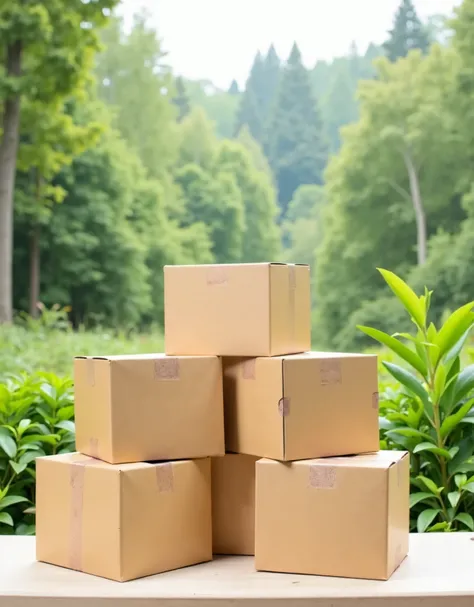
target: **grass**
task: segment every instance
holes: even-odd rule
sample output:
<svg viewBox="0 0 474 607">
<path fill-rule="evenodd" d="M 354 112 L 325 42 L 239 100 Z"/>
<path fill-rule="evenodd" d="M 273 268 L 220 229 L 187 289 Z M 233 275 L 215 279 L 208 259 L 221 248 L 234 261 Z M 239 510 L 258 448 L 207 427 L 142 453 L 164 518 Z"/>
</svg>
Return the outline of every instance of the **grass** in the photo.
<svg viewBox="0 0 474 607">
<path fill-rule="evenodd" d="M 22 372 L 32 373 L 38 371 L 52 372 L 60 376 L 72 376 L 74 355 L 104 355 L 150 353 L 163 351 L 163 337 L 161 331 L 156 329 L 146 334 L 115 332 L 111 330 L 74 331 L 68 326 L 45 326 L 39 321 L 30 321 L 26 324 L 14 325 L 10 326 L 0 325 L 0 381 L 8 374 L 16 374 Z"/>
</svg>

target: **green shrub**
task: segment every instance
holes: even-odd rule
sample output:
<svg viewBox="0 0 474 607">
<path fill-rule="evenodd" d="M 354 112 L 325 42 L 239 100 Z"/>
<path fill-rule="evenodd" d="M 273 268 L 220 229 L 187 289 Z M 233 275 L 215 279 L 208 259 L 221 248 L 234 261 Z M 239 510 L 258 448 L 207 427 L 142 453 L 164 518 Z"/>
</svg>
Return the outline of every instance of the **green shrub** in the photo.
<svg viewBox="0 0 474 607">
<path fill-rule="evenodd" d="M 41 307 L 41 315 L 37 320 L 25 315 L 17 317 L 15 325 L 0 325 L 0 381 L 9 373 L 25 372 L 30 374 L 39 371 L 51 372 L 60 375 L 72 376 L 74 355 L 102 355 L 146 353 L 160 352 L 163 348 L 163 337 L 160 329 L 156 328 L 142 335 L 132 331 L 97 328 L 91 330 L 79 329 L 74 331 L 67 320 L 67 308 L 54 307 L 49 309 Z"/>
<path fill-rule="evenodd" d="M 374 328 L 359 326 L 361 331 L 378 341 L 402 359 L 403 367 L 385 360 L 384 368 L 396 380 L 393 386 L 384 381 L 381 385 L 381 447 L 389 449 L 407 449 L 411 455 L 411 528 L 420 532 L 431 531 L 474 531 L 474 521 L 472 514 L 474 507 L 474 400 L 471 395 L 474 388 L 474 365 L 462 366 L 461 354 L 469 332 L 474 323 L 473 302 L 454 311 L 438 329 L 428 321 L 431 293 L 426 290 L 420 298 L 396 275 L 385 270 L 380 270 L 387 283 L 408 312 L 415 327 L 414 331 L 391 336 Z"/>
<path fill-rule="evenodd" d="M 74 451 L 75 441 L 74 413 L 72 381 L 47 373 L 12 375 L 0 384 L 0 534 L 34 534 L 35 474 L 35 457 Z"/>
</svg>

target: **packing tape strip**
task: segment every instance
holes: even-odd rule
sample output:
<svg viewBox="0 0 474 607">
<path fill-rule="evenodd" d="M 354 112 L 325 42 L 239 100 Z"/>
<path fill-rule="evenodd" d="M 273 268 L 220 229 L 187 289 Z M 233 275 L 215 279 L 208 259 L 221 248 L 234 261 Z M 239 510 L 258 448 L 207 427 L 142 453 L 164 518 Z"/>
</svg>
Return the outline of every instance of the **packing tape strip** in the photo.
<svg viewBox="0 0 474 607">
<path fill-rule="evenodd" d="M 289 397 L 284 397 L 279 400 L 278 404 L 278 408 L 279 414 L 283 417 L 285 417 L 289 415 L 290 411 L 290 402 L 291 402 Z"/>
<path fill-rule="evenodd" d="M 70 545 L 69 548 L 69 567 L 74 570 L 82 571 L 82 552 L 83 518 L 83 501 L 85 470 L 86 466 L 95 461 L 91 457 L 87 459 L 73 462 L 71 466 L 70 479 L 71 493 Z"/>
<path fill-rule="evenodd" d="M 169 462 L 157 464 L 155 470 L 158 489 L 160 493 L 171 492 L 174 490 L 174 482 L 173 465 Z"/>
<path fill-rule="evenodd" d="M 255 357 L 250 359 L 243 360 L 241 371 L 242 371 L 242 379 L 247 380 L 256 380 L 256 361 Z"/>
<path fill-rule="evenodd" d="M 331 385 L 340 384 L 342 381 L 341 360 L 337 359 L 323 359 L 320 363 L 320 381 L 321 385 Z"/>
<path fill-rule="evenodd" d="M 309 486 L 318 489 L 333 489 L 336 487 L 337 479 L 337 472 L 336 467 L 323 465 L 311 465 L 309 471 Z"/>
<path fill-rule="evenodd" d="M 374 392 L 372 398 L 372 408 L 378 410 L 379 408 L 379 394 L 378 392 Z"/>
<path fill-rule="evenodd" d="M 224 267 L 220 266 L 212 266 L 207 269 L 206 275 L 206 279 L 207 285 L 212 286 L 223 286 L 227 285 L 228 281 L 228 275 Z"/>
<path fill-rule="evenodd" d="M 164 357 L 156 360 L 154 364 L 154 369 L 155 379 L 162 381 L 171 381 L 180 379 L 180 363 L 179 358 L 175 357 Z"/>
</svg>

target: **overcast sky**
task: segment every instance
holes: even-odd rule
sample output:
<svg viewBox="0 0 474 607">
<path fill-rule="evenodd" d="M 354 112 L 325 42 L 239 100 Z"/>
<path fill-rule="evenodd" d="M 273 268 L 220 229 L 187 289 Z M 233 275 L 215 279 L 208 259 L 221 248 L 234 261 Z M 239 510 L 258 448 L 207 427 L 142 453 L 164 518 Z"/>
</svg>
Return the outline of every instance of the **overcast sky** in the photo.
<svg viewBox="0 0 474 607">
<path fill-rule="evenodd" d="M 311 66 L 320 58 L 326 59 L 345 53 L 353 40 L 364 50 L 371 41 L 382 42 L 391 24 L 394 13 L 400 0 L 122 0 L 122 11 L 128 19 L 139 7 L 146 7 L 152 15 L 151 21 L 158 31 L 165 48 L 169 53 L 168 61 L 177 73 L 196 79 L 210 79 L 218 86 L 227 87 L 235 77 L 240 83 L 244 82 L 257 49 L 265 51 L 273 41 L 280 56 L 286 57 L 294 40 L 299 44 L 305 63 Z M 420 15 L 424 17 L 438 13 L 449 14 L 461 0 L 414 0 Z"/>
</svg>

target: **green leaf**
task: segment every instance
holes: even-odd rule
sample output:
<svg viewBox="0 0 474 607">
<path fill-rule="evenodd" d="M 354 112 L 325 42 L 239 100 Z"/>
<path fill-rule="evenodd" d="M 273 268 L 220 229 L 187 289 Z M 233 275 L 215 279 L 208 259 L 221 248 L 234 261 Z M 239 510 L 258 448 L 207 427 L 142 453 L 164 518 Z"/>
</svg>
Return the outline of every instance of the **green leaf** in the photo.
<svg viewBox="0 0 474 607">
<path fill-rule="evenodd" d="M 467 491 L 474 494 L 474 482 L 471 482 L 466 484 L 462 486 L 463 491 Z"/>
<path fill-rule="evenodd" d="M 456 508 L 459 502 L 461 495 L 460 491 L 456 491 L 448 493 L 448 499 L 450 503 L 453 508 Z"/>
<path fill-rule="evenodd" d="M 388 285 L 397 297 L 402 303 L 410 315 L 414 320 L 421 330 L 424 328 L 426 320 L 425 315 L 425 308 L 423 304 L 410 287 L 400 278 L 395 273 L 379 268 L 377 269 L 382 275 Z"/>
<path fill-rule="evenodd" d="M 467 482 L 467 475 L 465 474 L 456 474 L 455 477 L 455 483 L 458 488 L 459 488 L 466 484 Z"/>
<path fill-rule="evenodd" d="M 432 409 L 428 394 L 420 381 L 410 372 L 394 364 L 386 362 L 382 362 L 384 366 L 394 378 L 419 397 L 426 408 Z"/>
<path fill-rule="evenodd" d="M 456 358 L 459 356 L 463 348 L 472 327 L 470 327 L 461 337 L 458 341 L 447 354 L 445 358 L 446 362 L 447 362 Z"/>
<path fill-rule="evenodd" d="M 69 406 L 65 406 L 58 410 L 57 415 L 58 419 L 61 420 L 68 420 L 73 418 L 74 416 L 74 406 L 72 405 L 67 405 Z"/>
<path fill-rule="evenodd" d="M 474 403 L 474 399 L 464 403 L 457 412 L 445 418 L 441 425 L 440 434 L 443 439 L 447 437 L 467 415 L 470 411 Z"/>
<path fill-rule="evenodd" d="M 416 478 L 421 481 L 431 493 L 437 497 L 438 497 L 441 492 L 444 489 L 441 487 L 437 487 L 435 483 L 430 479 L 422 475 L 420 475 Z"/>
<path fill-rule="evenodd" d="M 439 332 L 434 342 L 439 348 L 439 353 L 438 360 L 444 356 L 448 352 L 457 345 L 458 342 L 474 323 L 474 314 L 471 312 L 474 306 L 474 302 L 470 302 L 457 310 L 448 318 Z"/>
<path fill-rule="evenodd" d="M 435 532 L 446 531 L 450 529 L 450 523 L 449 523 L 445 521 L 443 522 L 439 522 L 432 526 L 427 529 L 427 532 Z"/>
<path fill-rule="evenodd" d="M 462 400 L 474 387 L 474 365 L 469 365 L 463 369 L 458 376 L 455 387 L 454 396 L 453 395 L 454 402 L 458 402 Z"/>
<path fill-rule="evenodd" d="M 39 442 L 46 443 L 54 445 L 60 440 L 60 436 L 55 434 L 49 435 L 45 435 L 40 434 L 36 435 L 27 435 L 22 438 L 22 443 Z"/>
<path fill-rule="evenodd" d="M 459 448 L 458 446 L 454 446 L 450 448 L 449 451 L 452 460 L 457 454 L 459 450 Z"/>
<path fill-rule="evenodd" d="M 434 402 L 438 403 L 440 398 L 443 393 L 445 389 L 446 385 L 448 370 L 443 364 L 439 364 L 437 369 L 435 377 L 434 392 Z"/>
<path fill-rule="evenodd" d="M 11 515 L 5 512 L 0 512 L 0 523 L 2 523 L 10 526 L 13 527 L 14 523 L 12 518 Z"/>
<path fill-rule="evenodd" d="M 418 533 L 424 533 L 426 530 L 432 523 L 436 517 L 442 510 L 438 508 L 436 509 L 427 509 L 420 513 L 417 520 L 417 527 Z"/>
<path fill-rule="evenodd" d="M 31 422 L 31 420 L 29 419 L 22 419 L 18 425 L 18 430 L 20 435 L 30 426 Z"/>
<path fill-rule="evenodd" d="M 15 535 L 26 535 L 31 536 L 35 535 L 35 531 L 36 531 L 35 525 L 27 525 L 23 523 L 22 523 L 16 528 L 15 533 Z"/>
<path fill-rule="evenodd" d="M 57 423 L 55 425 L 56 428 L 67 430 L 68 432 L 75 433 L 75 425 L 73 421 L 68 420 L 64 420 Z"/>
<path fill-rule="evenodd" d="M 427 367 L 423 360 L 412 350 L 395 338 L 383 332 L 376 329 L 364 326 L 358 326 L 357 328 L 364 333 L 389 348 L 419 372 L 425 379 L 427 375 Z"/>
<path fill-rule="evenodd" d="M 457 520 L 463 523 L 470 531 L 474 531 L 474 522 L 473 518 L 470 514 L 464 513 L 460 513 L 455 516 L 454 520 Z"/>
<path fill-rule="evenodd" d="M 23 502 L 28 502 L 27 498 L 20 496 L 9 495 L 0 500 L 0 510 L 2 510 L 12 505 Z"/>
<path fill-rule="evenodd" d="M 437 447 L 437 446 L 430 442 L 424 442 L 416 445 L 413 450 L 414 454 L 426 451 L 432 452 L 439 456 L 444 458 L 448 461 L 452 459 L 450 453 L 446 449 Z"/>
<path fill-rule="evenodd" d="M 42 455 L 44 455 L 44 452 L 41 452 L 28 450 L 23 453 L 22 454 L 18 459 L 18 463 L 27 465 L 35 460 Z"/>
<path fill-rule="evenodd" d="M 21 474 L 26 468 L 27 466 L 27 464 L 21 464 L 10 460 L 10 462 L 9 462 L 11 466 L 17 475 Z"/>
<path fill-rule="evenodd" d="M 432 493 L 423 492 L 420 492 L 416 493 L 411 493 L 410 496 L 410 508 L 423 501 L 429 499 L 433 499 L 434 497 Z"/>
<path fill-rule="evenodd" d="M 395 428 L 386 432 L 388 436 L 396 435 L 407 436 L 405 437 L 424 439 L 430 442 L 431 438 L 429 435 L 418 430 L 410 427 L 398 427 L 400 428 Z"/>
<path fill-rule="evenodd" d="M 17 452 L 17 446 L 14 440 L 9 436 L 3 435 L 5 434 L 0 434 L 0 449 L 2 449 L 9 458 L 14 458 Z"/>
<path fill-rule="evenodd" d="M 466 417 L 459 423 L 467 423 L 474 424 L 474 417 Z"/>
</svg>

